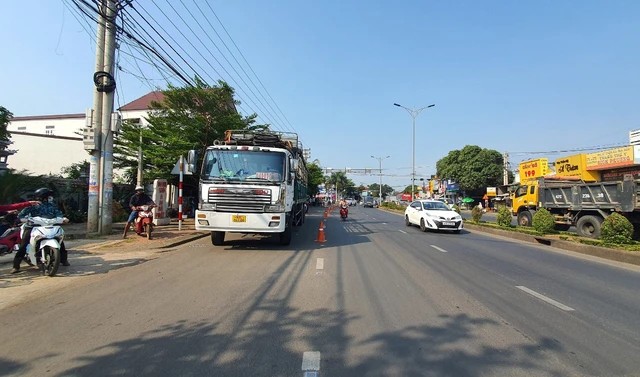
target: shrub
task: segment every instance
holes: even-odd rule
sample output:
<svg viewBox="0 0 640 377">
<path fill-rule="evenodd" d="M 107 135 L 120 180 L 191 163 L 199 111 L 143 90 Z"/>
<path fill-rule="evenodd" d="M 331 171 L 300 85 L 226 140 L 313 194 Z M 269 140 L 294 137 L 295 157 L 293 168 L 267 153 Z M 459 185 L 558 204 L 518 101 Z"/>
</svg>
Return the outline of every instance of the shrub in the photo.
<svg viewBox="0 0 640 377">
<path fill-rule="evenodd" d="M 505 206 L 500 206 L 498 210 L 496 221 L 501 227 L 510 227 L 512 222 L 512 215 L 510 210 Z"/>
<path fill-rule="evenodd" d="M 479 223 L 483 214 L 483 213 L 482 209 L 478 206 L 474 206 L 471 213 L 472 217 L 472 222 L 477 223 Z"/>
<path fill-rule="evenodd" d="M 554 216 L 547 210 L 543 208 L 539 208 L 534 214 L 532 220 L 532 225 L 535 230 L 541 233 L 553 233 L 555 224 Z"/>
<path fill-rule="evenodd" d="M 627 244 L 632 242 L 633 232 L 634 231 L 633 226 L 626 217 L 623 216 L 618 213 L 613 213 L 605 219 L 602 226 L 600 239 L 606 243 L 623 244 Z"/>
<path fill-rule="evenodd" d="M 458 213 L 459 215 L 460 213 L 460 209 L 458 205 L 453 205 L 452 210 Z"/>
</svg>

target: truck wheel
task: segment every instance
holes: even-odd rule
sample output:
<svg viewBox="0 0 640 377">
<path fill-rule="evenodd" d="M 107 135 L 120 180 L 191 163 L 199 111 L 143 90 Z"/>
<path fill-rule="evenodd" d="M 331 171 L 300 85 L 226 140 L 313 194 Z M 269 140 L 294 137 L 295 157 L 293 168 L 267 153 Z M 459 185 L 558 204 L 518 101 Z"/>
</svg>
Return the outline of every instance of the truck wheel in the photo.
<svg viewBox="0 0 640 377">
<path fill-rule="evenodd" d="M 289 245 L 291 241 L 292 237 L 292 221 L 290 216 L 287 216 L 288 219 L 285 228 L 284 232 L 280 233 L 279 243 L 282 245 Z"/>
<path fill-rule="evenodd" d="M 211 240 L 213 245 L 215 246 L 219 246 L 223 245 L 225 236 L 225 232 L 219 231 L 215 231 L 211 232 Z"/>
<path fill-rule="evenodd" d="M 528 211 L 525 211 L 518 213 L 517 219 L 518 223 L 519 226 L 528 227 L 532 225 L 532 216 L 530 212 Z"/>
<path fill-rule="evenodd" d="M 597 216 L 587 215 L 580 218 L 577 222 L 576 226 L 578 234 L 581 236 L 592 238 L 599 238 L 601 232 L 601 228 L 603 219 Z"/>
</svg>

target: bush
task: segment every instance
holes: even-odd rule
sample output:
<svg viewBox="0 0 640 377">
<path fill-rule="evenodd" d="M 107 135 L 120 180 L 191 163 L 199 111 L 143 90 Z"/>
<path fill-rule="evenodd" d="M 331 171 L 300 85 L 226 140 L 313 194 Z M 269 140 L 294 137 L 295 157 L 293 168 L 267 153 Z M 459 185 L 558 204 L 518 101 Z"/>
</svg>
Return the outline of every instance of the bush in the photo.
<svg viewBox="0 0 640 377">
<path fill-rule="evenodd" d="M 547 210 L 543 208 L 539 208 L 534 214 L 532 220 L 532 225 L 535 230 L 541 233 L 550 233 L 554 232 L 555 223 L 554 216 Z"/>
<path fill-rule="evenodd" d="M 477 223 L 479 223 L 483 214 L 483 213 L 482 209 L 478 206 L 474 206 L 471 213 L 472 217 L 472 222 Z"/>
<path fill-rule="evenodd" d="M 500 206 L 498 210 L 496 222 L 502 227 L 510 227 L 512 222 L 512 215 L 510 210 L 505 206 Z"/>
<path fill-rule="evenodd" d="M 458 205 L 453 205 L 452 210 L 458 213 L 459 215 L 460 213 L 460 209 Z"/>
<path fill-rule="evenodd" d="M 627 218 L 617 213 L 612 213 L 603 221 L 600 239 L 606 243 L 621 244 L 627 244 L 632 242 L 634 228 Z"/>
</svg>

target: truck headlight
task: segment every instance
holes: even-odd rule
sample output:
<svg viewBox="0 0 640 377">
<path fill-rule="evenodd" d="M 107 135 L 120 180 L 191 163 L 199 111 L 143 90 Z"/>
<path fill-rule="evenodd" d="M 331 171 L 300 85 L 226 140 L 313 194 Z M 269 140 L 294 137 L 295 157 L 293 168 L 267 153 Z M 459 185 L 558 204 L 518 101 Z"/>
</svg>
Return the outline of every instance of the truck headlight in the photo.
<svg viewBox="0 0 640 377">
<path fill-rule="evenodd" d="M 215 211 L 216 209 L 216 204 L 214 203 L 200 203 L 198 209 L 201 210 L 211 210 Z"/>
<path fill-rule="evenodd" d="M 282 204 L 276 204 L 274 205 L 266 205 L 265 208 L 265 212 L 273 212 L 280 213 L 284 212 L 284 205 Z"/>
</svg>

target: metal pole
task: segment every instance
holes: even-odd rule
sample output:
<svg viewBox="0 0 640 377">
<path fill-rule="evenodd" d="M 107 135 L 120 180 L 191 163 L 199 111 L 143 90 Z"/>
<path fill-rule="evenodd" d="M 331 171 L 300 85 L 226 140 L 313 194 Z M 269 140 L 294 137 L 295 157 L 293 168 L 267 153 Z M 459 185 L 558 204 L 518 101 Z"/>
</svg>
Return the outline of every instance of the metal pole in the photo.
<svg viewBox="0 0 640 377">
<path fill-rule="evenodd" d="M 382 203 L 382 160 L 383 160 L 390 157 L 391 156 L 380 157 L 376 157 L 372 155 L 371 157 L 378 160 L 379 162 L 379 192 L 380 206 Z"/>
<path fill-rule="evenodd" d="M 97 91 L 94 84 L 92 128 L 97 131 L 94 134 L 95 150 L 91 151 L 88 190 L 87 227 L 87 232 L 93 233 L 98 232 L 99 214 L 99 194 L 100 190 L 99 169 L 99 164 L 101 152 L 101 141 L 100 137 L 102 125 L 102 92 Z M 103 68 L 104 54 L 105 23 L 102 10 L 98 15 L 95 70 L 99 71 Z M 104 9 L 104 2 L 102 2 L 98 9 Z"/>
<path fill-rule="evenodd" d="M 107 91 L 103 94 L 102 111 L 102 131 L 101 140 L 103 152 L 101 155 L 102 177 L 101 185 L 100 206 L 101 216 L 99 226 L 99 232 L 104 235 L 111 234 L 112 228 L 113 172 L 113 134 L 111 130 L 111 117 L 113 110 L 115 90 Z M 114 63 L 116 31 L 115 24 L 118 0 L 107 0 L 106 15 L 105 47 L 104 52 L 104 62 L 102 70 L 113 76 L 114 71 L 113 67 Z"/>
<path fill-rule="evenodd" d="M 394 103 L 394 106 L 400 107 L 404 109 L 409 113 L 412 118 L 413 131 L 412 138 L 412 167 L 411 192 L 412 200 L 414 200 L 415 171 L 415 124 L 417 116 L 425 109 L 430 108 L 436 106 L 434 104 L 417 109 L 411 109 L 401 105 L 397 103 Z"/>
<path fill-rule="evenodd" d="M 143 161 L 142 142 L 142 125 L 140 125 L 139 136 L 139 140 L 138 161 L 137 183 L 138 186 L 142 186 L 143 182 L 143 172 L 142 174 L 143 166 Z"/>
<path fill-rule="evenodd" d="M 179 159 L 179 167 L 180 171 L 179 174 L 179 178 L 178 205 L 178 226 L 179 224 L 178 230 L 181 231 L 183 217 L 182 219 L 183 212 L 182 214 L 183 208 L 183 178 L 184 162 L 182 154 Z"/>
</svg>

